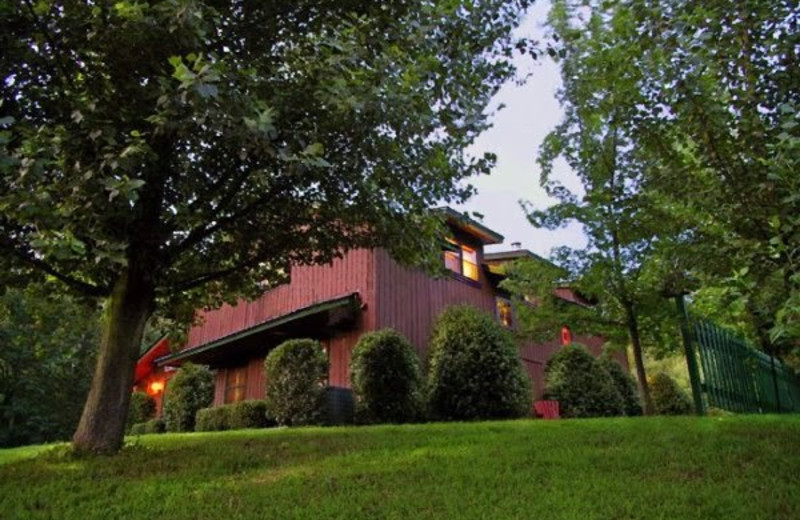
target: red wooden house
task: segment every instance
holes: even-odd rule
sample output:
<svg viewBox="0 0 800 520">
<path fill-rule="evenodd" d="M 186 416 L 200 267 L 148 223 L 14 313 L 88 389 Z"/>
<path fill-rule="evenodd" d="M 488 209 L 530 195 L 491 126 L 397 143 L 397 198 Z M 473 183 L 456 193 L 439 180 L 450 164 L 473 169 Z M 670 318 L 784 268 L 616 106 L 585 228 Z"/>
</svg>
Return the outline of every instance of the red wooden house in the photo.
<svg viewBox="0 0 800 520">
<path fill-rule="evenodd" d="M 165 339 L 156 344 L 143 355 L 137 368 L 137 387 L 159 397 L 171 369 L 185 361 L 208 365 L 215 370 L 216 378 L 214 405 L 249 399 L 263 399 L 265 393 L 264 358 L 272 348 L 289 338 L 308 337 L 321 340 L 330 360 L 329 385 L 349 387 L 348 366 L 353 348 L 364 332 L 390 327 L 405 335 L 414 346 L 423 361 L 426 357 L 427 343 L 435 318 L 447 305 L 469 304 L 494 314 L 503 325 L 513 327 L 513 314 L 508 296 L 497 284 L 503 279 L 503 263 L 534 255 L 524 249 L 484 254 L 484 246 L 503 242 L 501 235 L 452 210 L 445 210 L 452 237 L 441 253 L 448 275 L 434 278 L 418 270 L 402 267 L 383 250 L 354 250 L 329 265 L 292 267 L 290 282 L 269 291 L 257 300 L 203 312 L 201 324 L 190 329 L 187 343 L 179 352 L 170 353 Z M 520 344 L 519 352 L 533 383 L 534 398 L 543 393 L 543 368 L 548 358 L 562 344 L 559 340 L 548 344 Z M 577 339 L 598 355 L 603 341 L 598 336 Z"/>
</svg>

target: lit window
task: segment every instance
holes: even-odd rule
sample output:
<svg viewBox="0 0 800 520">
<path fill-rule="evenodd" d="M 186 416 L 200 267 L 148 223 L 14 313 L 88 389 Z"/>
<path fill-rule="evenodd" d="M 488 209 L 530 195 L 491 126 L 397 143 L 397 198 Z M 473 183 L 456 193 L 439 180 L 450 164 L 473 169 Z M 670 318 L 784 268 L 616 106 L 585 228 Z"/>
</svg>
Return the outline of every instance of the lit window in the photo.
<svg viewBox="0 0 800 520">
<path fill-rule="evenodd" d="M 444 251 L 444 257 L 445 267 L 449 270 L 472 280 L 479 281 L 478 255 L 475 249 L 457 243 L 449 239 L 447 240 L 451 244 L 450 248 Z"/>
<path fill-rule="evenodd" d="M 242 367 L 238 368 L 232 368 L 227 370 L 226 378 L 225 397 L 225 403 L 234 403 L 244 400 L 246 387 L 246 371 L 247 367 Z"/>
<path fill-rule="evenodd" d="M 501 298 L 496 298 L 496 309 L 498 321 L 505 327 L 511 328 L 514 326 L 513 319 L 513 312 L 511 304 L 508 300 Z"/>
<path fill-rule="evenodd" d="M 462 255 L 462 274 L 468 278 L 475 280 L 479 279 L 477 260 L 477 254 L 475 250 L 461 245 Z"/>
</svg>

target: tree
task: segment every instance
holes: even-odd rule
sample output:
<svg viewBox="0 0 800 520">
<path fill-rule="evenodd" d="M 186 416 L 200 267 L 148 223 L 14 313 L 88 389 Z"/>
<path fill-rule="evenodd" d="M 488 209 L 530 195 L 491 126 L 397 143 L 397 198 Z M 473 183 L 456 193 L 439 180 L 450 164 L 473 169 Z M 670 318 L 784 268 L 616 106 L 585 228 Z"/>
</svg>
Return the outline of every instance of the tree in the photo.
<svg viewBox="0 0 800 520">
<path fill-rule="evenodd" d="M 700 281 L 700 299 L 716 299 L 715 306 L 725 308 L 725 322 L 747 322 L 746 330 L 764 350 L 782 355 L 798 347 L 800 302 L 800 219 L 800 187 L 797 180 L 799 124 L 795 38 L 800 10 L 793 2 L 730 3 L 716 0 L 700 3 L 688 1 L 625 0 L 609 2 L 582 2 L 578 10 L 561 1 L 554 10 L 564 30 L 554 30 L 560 39 L 551 51 L 569 56 L 574 48 L 594 48 L 607 66 L 571 70 L 594 88 L 593 99 L 614 99 L 614 107 L 627 106 L 624 119 L 630 147 L 651 164 L 634 185 L 636 193 L 649 195 L 663 213 L 679 223 L 679 232 L 663 230 L 660 237 L 675 236 L 678 248 L 665 248 L 661 262 L 672 266 L 673 282 L 680 282 L 672 289 L 685 290 L 680 278 Z M 614 73 L 619 81 L 607 81 Z"/>
<path fill-rule="evenodd" d="M 663 306 L 661 294 L 670 271 L 664 264 L 662 252 L 674 250 L 680 228 L 655 195 L 640 188 L 653 169 L 660 167 L 639 149 L 634 123 L 643 97 L 639 87 L 641 73 L 628 65 L 640 50 L 635 46 L 613 45 L 617 38 L 637 39 L 633 25 L 608 19 L 600 9 L 590 11 L 585 18 L 565 0 L 553 3 L 549 21 L 555 46 L 553 52 L 561 65 L 563 84 L 558 96 L 565 113 L 562 122 L 547 137 L 540 149 L 541 183 L 558 203 L 546 209 L 528 208 L 528 216 L 534 226 L 555 229 L 573 221 L 581 224 L 589 242 L 583 250 L 563 248 L 556 253 L 557 263 L 567 271 L 560 281 L 552 269 L 536 265 L 528 268 L 528 283 L 517 281 L 518 291 L 535 296 L 544 304 L 556 302 L 553 295 L 556 283 L 567 281 L 571 287 L 597 303 L 590 308 L 569 308 L 576 318 L 605 327 L 603 332 L 621 340 L 621 332 L 632 347 L 636 372 L 645 412 L 652 411 L 643 359 L 642 316 L 657 316 L 659 307 Z M 552 176 L 554 162 L 562 157 L 578 176 L 583 194 L 572 192 Z"/>
<path fill-rule="evenodd" d="M 438 223 L 427 210 L 432 204 L 463 201 L 473 190 L 458 180 L 490 170 L 494 157 L 469 158 L 463 151 L 488 124 L 487 103 L 502 83 L 513 75 L 512 54 L 526 45 L 510 36 L 529 0 L 461 2 L 406 1 L 385 3 L 344 0 L 314 2 L 192 2 L 184 1 L 92 3 L 24 0 L 2 14 L 0 73 L 0 173 L 0 261 L 48 273 L 76 292 L 108 300 L 106 322 L 93 384 L 73 443 L 77 450 L 110 453 L 120 449 L 136 357 L 144 326 L 155 311 L 187 324 L 197 308 L 254 296 L 285 278 L 291 265 L 327 262 L 351 248 L 381 246 L 405 263 L 425 263 L 437 243 Z"/>
<path fill-rule="evenodd" d="M 31 444 L 67 439 L 74 429 L 80 417 L 82 403 L 88 391 L 99 332 L 99 312 L 64 295 L 53 294 L 49 287 L 36 284 L 23 289 L 7 288 L 0 297 L 0 446 Z"/>
<path fill-rule="evenodd" d="M 696 247 L 701 243 L 715 254 L 695 258 L 691 268 L 707 285 L 726 289 L 728 303 L 741 302 L 754 337 L 763 350 L 781 355 L 798 346 L 800 309 L 797 305 L 800 289 L 800 185 L 797 180 L 800 94 L 797 82 L 797 28 L 800 6 L 786 1 L 736 4 L 716 0 L 699 4 L 685 0 L 671 3 L 624 1 L 637 30 L 648 36 L 643 40 L 641 57 L 631 64 L 643 71 L 642 91 L 645 95 L 639 127 L 642 143 L 663 165 L 665 174 L 649 179 L 649 189 L 659 191 L 670 203 L 680 208 L 684 227 L 692 233 Z"/>
</svg>

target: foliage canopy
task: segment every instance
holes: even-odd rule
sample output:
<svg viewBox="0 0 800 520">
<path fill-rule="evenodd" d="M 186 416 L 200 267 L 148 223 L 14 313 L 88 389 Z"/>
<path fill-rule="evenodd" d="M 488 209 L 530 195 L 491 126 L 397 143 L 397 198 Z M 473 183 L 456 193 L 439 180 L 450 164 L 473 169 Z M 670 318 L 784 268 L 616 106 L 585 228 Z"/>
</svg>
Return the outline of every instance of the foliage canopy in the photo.
<svg viewBox="0 0 800 520">
<path fill-rule="evenodd" d="M 325 262 L 353 247 L 384 246 L 402 262 L 424 264 L 437 241 L 439 225 L 427 209 L 435 204 L 463 201 L 473 190 L 458 180 L 490 171 L 494 157 L 469 157 L 463 151 L 488 124 L 487 104 L 500 85 L 515 73 L 511 58 L 527 44 L 511 36 L 529 0 L 413 1 L 230 2 L 178 0 L 100 3 L 45 0 L 19 3 L 0 12 L 0 212 L 0 263 L 18 275 L 26 269 L 51 275 L 78 292 L 111 299 L 99 364 L 74 443 L 81 450 L 109 452 L 120 448 L 135 358 L 145 323 L 154 311 L 188 324 L 195 309 L 253 296 L 286 278 L 290 265 Z"/>
</svg>

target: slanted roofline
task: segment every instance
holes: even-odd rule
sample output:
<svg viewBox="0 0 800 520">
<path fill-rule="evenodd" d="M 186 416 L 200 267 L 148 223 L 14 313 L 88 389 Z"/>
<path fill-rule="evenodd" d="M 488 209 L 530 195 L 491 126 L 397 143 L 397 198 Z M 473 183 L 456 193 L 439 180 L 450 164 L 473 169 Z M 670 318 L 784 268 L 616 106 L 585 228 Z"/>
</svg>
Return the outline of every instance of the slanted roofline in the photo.
<svg viewBox="0 0 800 520">
<path fill-rule="evenodd" d="M 515 250 L 500 251 L 498 252 L 484 253 L 484 263 L 491 262 L 495 262 L 510 261 L 525 258 L 533 259 L 543 261 L 550 263 L 550 261 L 526 249 L 513 249 Z"/>
<path fill-rule="evenodd" d="M 492 230 L 466 215 L 448 207 L 442 207 L 433 210 L 444 215 L 447 223 L 474 236 L 479 239 L 483 245 L 492 245 L 502 243 L 504 239 L 502 235 Z"/>
</svg>

